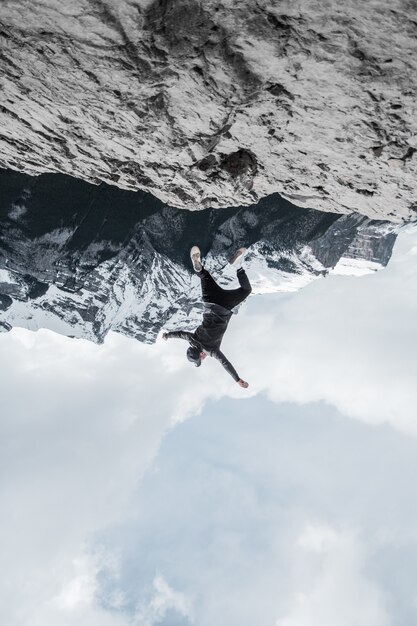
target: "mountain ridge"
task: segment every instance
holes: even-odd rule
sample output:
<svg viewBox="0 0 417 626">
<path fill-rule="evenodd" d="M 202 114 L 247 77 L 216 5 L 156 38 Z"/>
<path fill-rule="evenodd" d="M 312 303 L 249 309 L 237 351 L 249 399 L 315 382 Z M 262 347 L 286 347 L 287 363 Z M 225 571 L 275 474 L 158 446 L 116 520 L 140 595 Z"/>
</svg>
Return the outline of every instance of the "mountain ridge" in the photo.
<svg viewBox="0 0 417 626">
<path fill-rule="evenodd" d="M 0 322 L 5 331 L 16 325 L 34 329 L 45 327 L 64 334 L 101 342 L 110 329 L 146 342 L 154 342 L 161 328 L 172 328 L 179 323 L 190 329 L 197 324 L 201 311 L 199 300 L 199 280 L 193 275 L 188 251 L 194 242 L 201 246 L 207 268 L 214 272 L 223 286 L 230 286 L 235 277 L 226 260 L 236 248 L 244 245 L 248 248 L 245 263 L 255 294 L 297 290 L 315 279 L 333 272 L 362 274 L 384 267 L 390 258 L 398 227 L 389 222 L 371 220 L 361 215 L 342 215 L 297 208 L 275 194 L 252 206 L 190 212 L 169 207 L 150 195 L 142 192 L 128 192 L 104 184 L 99 187 L 61 175 L 46 175 L 35 177 L 0 169 L 0 186 L 4 192 L 0 201 Z"/>
</svg>

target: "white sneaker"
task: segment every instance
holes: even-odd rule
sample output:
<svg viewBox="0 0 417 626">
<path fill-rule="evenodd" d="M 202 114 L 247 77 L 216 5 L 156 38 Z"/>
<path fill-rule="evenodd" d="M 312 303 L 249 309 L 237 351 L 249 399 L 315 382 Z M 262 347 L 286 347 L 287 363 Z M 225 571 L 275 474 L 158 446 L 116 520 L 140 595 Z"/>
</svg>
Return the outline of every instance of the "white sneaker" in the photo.
<svg viewBox="0 0 417 626">
<path fill-rule="evenodd" d="M 247 249 L 243 247 L 237 250 L 229 260 L 229 264 L 233 266 L 236 270 L 238 269 L 242 266 L 242 262 Z"/>
<path fill-rule="evenodd" d="M 197 272 L 201 272 L 203 268 L 202 269 L 201 258 L 201 254 L 200 250 L 197 246 L 193 246 L 190 251 L 190 255 L 194 270 Z"/>
</svg>

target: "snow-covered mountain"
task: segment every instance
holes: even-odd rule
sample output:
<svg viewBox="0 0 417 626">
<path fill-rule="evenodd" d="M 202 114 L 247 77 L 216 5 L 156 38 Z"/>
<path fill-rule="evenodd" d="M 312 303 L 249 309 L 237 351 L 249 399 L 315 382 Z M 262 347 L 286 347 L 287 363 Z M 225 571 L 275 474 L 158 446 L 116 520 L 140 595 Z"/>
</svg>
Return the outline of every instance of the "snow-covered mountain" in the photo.
<svg viewBox="0 0 417 626">
<path fill-rule="evenodd" d="M 375 219 L 414 220 L 416 207 L 417 125 L 415 98 L 417 87 L 416 4 L 414 0 L 354 0 L 309 2 L 305 0 L 52 0 L 3 0 L 0 4 L 0 166 L 34 174 L 59 171 L 93 183 L 105 182 L 126 189 L 147 191 L 174 207 L 193 209 L 253 204 L 276 191 L 298 206 L 348 214 L 354 210 Z"/>
<path fill-rule="evenodd" d="M 200 317 L 199 280 L 191 271 L 189 251 L 192 244 L 199 243 L 206 260 L 206 267 L 214 272 L 222 284 L 229 285 L 237 279 L 226 263 L 234 249 L 243 245 L 249 248 L 245 263 L 255 294 L 296 290 L 331 271 L 356 274 L 377 270 L 388 263 L 396 235 L 393 223 L 372 221 L 360 215 L 342 215 L 297 208 L 276 194 L 265 198 L 255 206 L 193 212 L 171 208 L 147 193 L 126 191 L 103 184 L 96 186 L 61 175 L 44 175 L 36 177 L 0 169 L 0 325 L 4 331 L 19 325 L 34 330 L 45 327 L 69 336 L 83 337 L 100 343 L 110 329 L 146 342 L 153 342 L 161 328 L 194 328 Z"/>
</svg>

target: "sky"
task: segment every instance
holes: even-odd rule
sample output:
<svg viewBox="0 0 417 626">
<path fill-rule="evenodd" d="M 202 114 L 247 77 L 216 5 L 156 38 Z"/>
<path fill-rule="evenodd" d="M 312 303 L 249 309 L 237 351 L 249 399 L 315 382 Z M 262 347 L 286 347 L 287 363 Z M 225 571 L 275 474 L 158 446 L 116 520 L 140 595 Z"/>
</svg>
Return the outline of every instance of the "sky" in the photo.
<svg viewBox="0 0 417 626">
<path fill-rule="evenodd" d="M 243 391 L 212 358 L 200 368 L 192 368 L 185 358 L 186 344 L 175 340 L 148 345 L 111 333 L 103 345 L 69 339 L 45 330 L 34 333 L 18 328 L 0 336 L 1 456 L 1 502 L 0 537 L 3 571 L 0 583 L 0 621 L 8 626 L 223 626 L 408 626 L 417 623 L 417 502 L 414 491 L 417 472 L 417 262 L 417 229 L 409 228 L 400 235 L 387 269 L 364 277 L 328 276 L 293 294 L 253 296 L 232 320 L 222 348 L 250 387 Z"/>
</svg>

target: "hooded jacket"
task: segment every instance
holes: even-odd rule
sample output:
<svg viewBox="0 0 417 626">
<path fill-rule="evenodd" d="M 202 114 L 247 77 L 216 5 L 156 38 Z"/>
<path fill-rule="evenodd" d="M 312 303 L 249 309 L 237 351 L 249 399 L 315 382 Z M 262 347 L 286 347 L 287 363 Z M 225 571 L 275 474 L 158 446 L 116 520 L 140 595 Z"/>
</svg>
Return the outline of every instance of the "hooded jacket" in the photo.
<svg viewBox="0 0 417 626">
<path fill-rule="evenodd" d="M 189 342 L 191 346 L 196 347 L 200 350 L 217 359 L 236 382 L 241 379 L 232 365 L 220 350 L 221 343 L 231 317 L 233 315 L 232 311 L 220 305 L 207 302 L 204 302 L 203 317 L 203 321 L 193 333 L 185 331 L 174 331 L 166 333 L 168 338 L 178 338 L 183 339 Z"/>
</svg>

